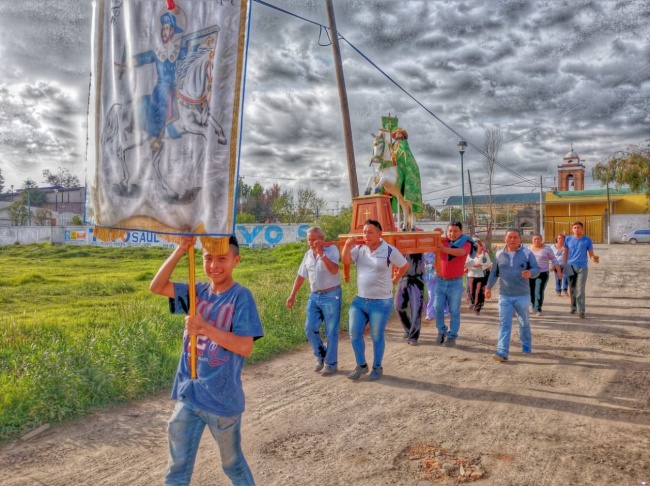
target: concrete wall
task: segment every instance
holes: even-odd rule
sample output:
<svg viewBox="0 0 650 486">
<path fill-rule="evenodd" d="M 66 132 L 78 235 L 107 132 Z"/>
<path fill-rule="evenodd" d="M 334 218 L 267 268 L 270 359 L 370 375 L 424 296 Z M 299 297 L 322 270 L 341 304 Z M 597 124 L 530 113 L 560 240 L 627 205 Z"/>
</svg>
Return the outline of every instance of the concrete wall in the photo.
<svg viewBox="0 0 650 486">
<path fill-rule="evenodd" d="M 104 246 L 173 246 L 157 234 L 145 231 L 131 231 L 124 237 L 111 242 L 102 242 L 93 237 L 93 226 L 19 226 L 17 227 L 0 227 L 0 245 L 40 243 L 93 245 Z M 241 246 L 256 247 L 272 247 L 288 243 L 304 241 L 306 237 L 306 231 L 312 225 L 308 224 L 291 225 L 285 224 L 248 224 L 244 225 L 236 225 L 236 234 Z M 446 230 L 447 223 L 426 223 L 418 224 L 418 227 L 426 231 L 431 231 L 438 226 Z"/>
<path fill-rule="evenodd" d="M 620 243 L 622 235 L 636 229 L 650 229 L 650 214 L 632 215 L 618 215 L 614 214 L 611 216 L 610 235 L 610 243 Z"/>
</svg>

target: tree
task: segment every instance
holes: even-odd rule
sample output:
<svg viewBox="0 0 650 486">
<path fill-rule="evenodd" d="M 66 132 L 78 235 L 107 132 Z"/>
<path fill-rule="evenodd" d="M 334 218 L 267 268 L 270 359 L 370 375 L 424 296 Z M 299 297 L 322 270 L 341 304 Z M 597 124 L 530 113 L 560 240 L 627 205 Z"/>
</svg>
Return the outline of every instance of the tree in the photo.
<svg viewBox="0 0 650 486">
<path fill-rule="evenodd" d="M 58 169 L 58 173 L 54 174 L 48 169 L 43 170 L 42 173 L 44 178 L 44 182 L 54 187 L 75 188 L 80 186 L 80 183 L 78 177 L 71 174 L 69 170 L 59 167 Z"/>
<path fill-rule="evenodd" d="M 488 190 L 488 197 L 487 197 L 489 217 L 487 227 L 487 233 L 486 238 L 488 247 L 490 247 L 492 240 L 492 228 L 494 216 L 492 197 L 492 191 L 494 179 L 494 168 L 497 160 L 497 156 L 502 142 L 501 130 L 498 128 L 487 128 L 485 134 L 485 139 L 484 150 L 486 157 L 487 180 Z"/>
<path fill-rule="evenodd" d="M 617 188 L 627 184 L 633 192 L 644 192 L 650 201 L 650 149 L 642 149 L 637 146 L 633 146 L 623 153 L 623 151 L 612 154 L 607 162 L 603 162 L 596 165 L 592 170 L 592 175 L 595 180 L 599 180 L 603 185 L 607 185 L 612 182 Z"/>
<path fill-rule="evenodd" d="M 337 216 L 325 215 L 322 216 L 319 221 L 319 225 L 323 230 L 326 241 L 337 241 L 340 234 L 347 234 L 351 232 L 352 207 L 343 207 Z"/>
<path fill-rule="evenodd" d="M 73 217 L 71 219 L 70 224 L 76 226 L 81 226 L 84 224 L 80 216 L 78 215 L 73 215 Z"/>
<path fill-rule="evenodd" d="M 9 218 L 14 226 L 22 226 L 27 222 L 28 218 L 28 211 L 26 206 L 20 201 L 17 201 L 8 206 Z"/>
<path fill-rule="evenodd" d="M 32 219 L 35 224 L 41 226 L 45 226 L 50 225 L 51 220 L 52 216 L 52 212 L 49 208 L 45 207 L 40 207 L 42 208 L 37 208 L 33 215 Z"/>
<path fill-rule="evenodd" d="M 281 222 L 286 223 L 291 223 L 295 222 L 295 203 L 294 198 L 292 193 L 288 191 L 283 191 L 281 195 L 273 202 L 272 211 L 277 215 Z"/>
<path fill-rule="evenodd" d="M 437 220 L 440 213 L 431 205 L 427 203 L 426 202 L 423 206 L 423 208 L 422 215 L 423 219 L 429 219 L 435 221 Z"/>
<path fill-rule="evenodd" d="M 30 179 L 26 179 L 23 184 L 23 190 L 21 193 L 21 200 L 23 204 L 29 207 L 34 207 L 43 206 L 47 202 L 47 198 L 45 193 L 38 188 L 35 182 Z"/>
<path fill-rule="evenodd" d="M 299 188 L 297 192 L 296 207 L 296 218 L 297 222 L 305 222 L 319 219 L 320 215 L 326 204 L 325 200 L 317 196 L 316 192 L 309 188 Z"/>
<path fill-rule="evenodd" d="M 5 180 L 3 175 L 2 174 L 2 170 L 0 167 L 0 192 L 1 194 L 4 190 L 4 186 Z"/>
</svg>

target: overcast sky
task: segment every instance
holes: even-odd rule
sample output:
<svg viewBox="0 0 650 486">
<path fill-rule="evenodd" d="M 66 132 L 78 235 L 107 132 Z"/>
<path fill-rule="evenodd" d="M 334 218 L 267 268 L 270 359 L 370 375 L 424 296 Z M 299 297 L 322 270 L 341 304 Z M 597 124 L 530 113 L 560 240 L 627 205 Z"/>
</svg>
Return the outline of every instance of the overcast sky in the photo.
<svg viewBox="0 0 650 486">
<path fill-rule="evenodd" d="M 371 132 L 376 133 L 382 115 L 394 114 L 409 134 L 409 143 L 421 171 L 424 201 L 435 206 L 448 196 L 461 194 L 460 156 L 456 147 L 460 133 L 470 144 L 464 158 L 464 169 L 470 171 L 474 194 L 486 194 L 485 158 L 470 145 L 483 149 L 486 128 L 501 128 L 503 139 L 496 175 L 497 193 L 539 191 L 540 175 L 546 187 L 553 185 L 558 166 L 572 145 L 587 167 L 586 188 L 601 187 L 591 179 L 591 167 L 632 144 L 646 145 L 650 136 L 650 3 L 645 0 L 533 0 L 435 1 L 333 0 L 339 33 L 418 101 L 413 100 L 345 42 L 340 43 L 352 125 L 357 172 L 361 193 L 370 174 Z M 285 189 L 308 187 L 317 190 L 328 202 L 328 210 L 350 204 L 350 192 L 332 50 L 319 26 L 253 2 L 240 173 L 249 186 L 258 180 L 265 188 L 277 182 Z M 90 1 L 0 0 L 0 165 L 7 190 L 28 178 L 43 183 L 42 169 L 67 168 L 84 181 L 88 90 L 90 66 Z M 324 0 L 266 0 L 273 5 L 320 24 L 328 25 Z"/>
</svg>

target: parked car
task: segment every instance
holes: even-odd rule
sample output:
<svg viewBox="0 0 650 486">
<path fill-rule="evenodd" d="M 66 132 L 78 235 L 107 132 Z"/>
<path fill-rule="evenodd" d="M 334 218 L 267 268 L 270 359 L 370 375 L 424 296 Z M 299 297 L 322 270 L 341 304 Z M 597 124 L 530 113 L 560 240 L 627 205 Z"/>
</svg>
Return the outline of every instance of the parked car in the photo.
<svg viewBox="0 0 650 486">
<path fill-rule="evenodd" d="M 631 232 L 622 235 L 622 241 L 627 242 L 634 245 L 638 243 L 650 243 L 650 229 L 638 229 Z"/>
</svg>

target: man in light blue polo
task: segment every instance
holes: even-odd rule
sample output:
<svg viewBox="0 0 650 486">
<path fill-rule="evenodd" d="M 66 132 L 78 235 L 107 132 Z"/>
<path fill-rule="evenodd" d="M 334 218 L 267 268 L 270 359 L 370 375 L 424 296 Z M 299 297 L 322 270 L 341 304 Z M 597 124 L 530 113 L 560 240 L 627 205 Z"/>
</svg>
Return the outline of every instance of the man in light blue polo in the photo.
<svg viewBox="0 0 650 486">
<path fill-rule="evenodd" d="M 496 361 L 505 363 L 508 359 L 513 317 L 513 310 L 516 314 L 518 319 L 520 338 L 524 355 L 532 352 L 532 337 L 529 319 L 530 287 L 529 279 L 539 277 L 540 268 L 534 255 L 531 250 L 521 244 L 521 235 L 518 229 L 511 228 L 506 231 L 505 242 L 505 247 L 496 254 L 485 292 L 485 299 L 491 299 L 491 289 L 500 278 L 499 301 L 499 310 L 500 324 L 497 348 L 497 352 L 491 357 Z"/>
<path fill-rule="evenodd" d="M 565 250 L 563 256 L 563 270 L 567 272 L 569 284 L 569 291 L 571 302 L 571 315 L 577 312 L 580 319 L 585 319 L 585 296 L 586 284 L 588 273 L 588 255 L 596 265 L 599 263 L 599 257 L 594 254 L 593 249 L 593 243 L 590 237 L 584 235 L 584 228 L 582 222 L 576 221 L 572 225 L 573 236 L 568 236 L 565 240 L 564 246 Z"/>
<path fill-rule="evenodd" d="M 337 359 L 340 315 L 342 300 L 342 294 L 339 270 L 339 251 L 335 245 L 324 246 L 324 233 L 320 227 L 312 227 L 307 230 L 307 239 L 310 249 L 305 253 L 297 275 L 291 293 L 286 302 L 286 307 L 292 310 L 296 295 L 305 279 L 309 279 L 311 291 L 306 309 L 305 333 L 317 359 L 314 372 L 322 372 L 321 376 L 330 376 L 338 372 Z M 327 346 L 322 341 L 320 335 L 320 323 L 324 323 Z"/>
</svg>

